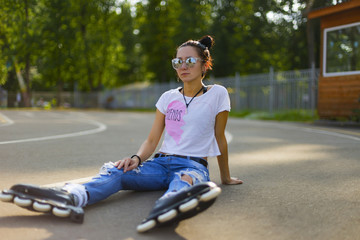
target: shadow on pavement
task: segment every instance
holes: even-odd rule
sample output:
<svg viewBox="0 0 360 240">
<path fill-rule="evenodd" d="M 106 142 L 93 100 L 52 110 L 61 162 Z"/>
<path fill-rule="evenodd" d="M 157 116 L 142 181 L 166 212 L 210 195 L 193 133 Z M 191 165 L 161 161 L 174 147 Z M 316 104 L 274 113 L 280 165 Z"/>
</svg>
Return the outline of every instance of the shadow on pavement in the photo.
<svg viewBox="0 0 360 240">
<path fill-rule="evenodd" d="M 63 219 L 47 214 L 41 214 L 16 207 L 19 214 L 24 213 L 24 215 L 0 217 L 0 231 L 3 239 L 22 239 L 16 230 L 21 230 L 23 239 L 46 239 L 50 240 L 67 239 L 173 239 L 178 240 L 185 239 L 175 232 L 178 224 L 158 228 L 142 234 L 137 233 L 136 227 L 151 209 L 157 198 L 161 196 L 161 192 L 121 192 L 100 203 L 85 208 L 85 219 L 83 224 L 74 223 L 67 219 Z"/>
</svg>

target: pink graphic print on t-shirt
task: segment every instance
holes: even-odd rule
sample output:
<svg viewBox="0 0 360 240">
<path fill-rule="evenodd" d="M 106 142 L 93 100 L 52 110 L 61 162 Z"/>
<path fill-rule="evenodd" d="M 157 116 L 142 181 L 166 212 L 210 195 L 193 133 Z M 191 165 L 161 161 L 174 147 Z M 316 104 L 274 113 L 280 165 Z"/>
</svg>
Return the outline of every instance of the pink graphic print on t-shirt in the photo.
<svg viewBox="0 0 360 240">
<path fill-rule="evenodd" d="M 168 106 L 165 119 L 166 129 L 167 133 L 174 139 L 177 144 L 180 142 L 183 131 L 181 128 L 185 123 L 183 119 L 184 114 L 185 115 L 186 111 L 186 107 L 184 103 L 176 100 L 176 101 L 171 102 Z"/>
</svg>

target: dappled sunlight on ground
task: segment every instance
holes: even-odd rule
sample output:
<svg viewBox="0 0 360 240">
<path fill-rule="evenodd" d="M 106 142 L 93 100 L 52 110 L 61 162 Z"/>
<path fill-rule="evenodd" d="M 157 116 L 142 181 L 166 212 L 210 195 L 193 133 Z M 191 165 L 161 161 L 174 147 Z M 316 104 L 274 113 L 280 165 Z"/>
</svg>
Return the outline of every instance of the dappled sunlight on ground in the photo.
<svg viewBox="0 0 360 240">
<path fill-rule="evenodd" d="M 56 183 L 76 179 L 89 177 L 94 176 L 98 173 L 98 169 L 89 167 L 85 168 L 59 169 L 60 170 L 54 169 L 51 171 L 37 170 L 39 171 L 29 171 L 31 172 L 23 171 L 21 175 L 20 173 L 15 180 L 14 177 L 14 172 L 4 172 L 0 171 L 0 189 L 6 189 L 17 183 L 27 183 L 39 185 L 44 185 Z"/>
<path fill-rule="evenodd" d="M 245 182 L 241 185 L 229 186 L 221 184 L 219 170 L 216 157 L 208 158 L 211 179 L 222 188 L 222 192 L 213 206 L 206 211 L 190 219 L 185 220 L 174 226 L 157 229 L 147 234 L 137 234 L 136 227 L 151 209 L 153 204 L 164 192 L 144 192 L 122 191 L 97 204 L 86 207 L 85 224 L 78 225 L 67 220 L 28 211 L 12 204 L 0 203 L 0 232 L 5 233 L 6 239 L 186 239 L 250 239 L 254 240 L 271 239 L 281 240 L 296 239 L 336 240 L 341 239 L 349 240 L 358 239 L 360 222 L 360 177 L 359 144 L 358 140 L 330 133 L 304 129 L 303 125 L 292 125 L 274 122 L 246 121 L 230 119 L 228 128 L 233 138 L 229 143 L 229 162 L 231 176 L 239 178 Z M 16 183 L 30 183 L 42 185 L 57 183 L 96 175 L 104 162 L 114 161 L 135 152 L 148 133 L 150 123 L 146 115 L 139 114 L 105 113 L 95 113 L 88 114 L 107 125 L 108 129 L 101 133 L 68 139 L 18 144 L 1 145 L 0 188 L 7 188 Z M 41 123 L 36 128 L 41 131 Z"/>
<path fill-rule="evenodd" d="M 290 145 L 285 145 L 275 146 L 271 148 L 265 148 L 257 149 L 256 151 L 240 153 L 230 155 L 231 160 L 231 164 L 236 165 L 255 165 L 262 164 L 266 165 L 277 164 L 286 164 L 296 162 L 307 161 L 311 161 L 323 159 L 324 160 L 332 154 L 323 149 L 326 148 L 329 150 L 333 150 L 335 148 L 330 146 L 301 144 L 292 144 Z"/>
<path fill-rule="evenodd" d="M 45 229 L 33 228 L 34 227 L 24 228 L 17 228 L 15 232 L 12 228 L 8 228 L 2 229 L 0 226 L 1 235 L 2 239 L 18 239 L 15 237 L 19 235 L 18 234 L 17 231 L 21 231 L 23 235 L 23 239 L 32 240 L 46 239 L 50 238 L 53 234 L 49 232 Z M 33 235 L 32 236 L 36 235 L 36 237 L 32 238 L 33 237 L 28 238 L 29 234 Z"/>
<path fill-rule="evenodd" d="M 258 136 L 248 136 L 245 138 L 240 138 L 240 137 L 236 139 L 237 142 L 242 143 L 252 144 L 269 143 L 284 143 L 286 142 L 285 139 L 277 138 L 266 137 Z"/>
</svg>

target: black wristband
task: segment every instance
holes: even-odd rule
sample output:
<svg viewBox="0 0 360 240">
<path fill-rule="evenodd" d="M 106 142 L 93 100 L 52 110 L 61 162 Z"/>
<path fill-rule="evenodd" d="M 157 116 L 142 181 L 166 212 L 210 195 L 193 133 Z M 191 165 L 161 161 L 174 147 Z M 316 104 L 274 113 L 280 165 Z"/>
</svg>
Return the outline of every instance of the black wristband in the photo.
<svg viewBox="0 0 360 240">
<path fill-rule="evenodd" d="M 139 161 L 138 166 L 139 167 L 142 161 L 140 157 L 139 156 L 135 154 L 136 155 L 132 155 L 131 158 L 136 157 L 137 157 Z"/>
</svg>

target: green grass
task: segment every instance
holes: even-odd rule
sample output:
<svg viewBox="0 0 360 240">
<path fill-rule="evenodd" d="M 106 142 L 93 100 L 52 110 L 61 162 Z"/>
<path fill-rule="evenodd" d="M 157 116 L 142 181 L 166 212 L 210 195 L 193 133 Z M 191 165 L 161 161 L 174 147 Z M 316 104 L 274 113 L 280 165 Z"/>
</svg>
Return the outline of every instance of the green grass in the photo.
<svg viewBox="0 0 360 240">
<path fill-rule="evenodd" d="M 311 110 L 295 110 L 281 111 L 277 111 L 272 113 L 268 112 L 256 111 L 251 111 L 247 110 L 245 111 L 234 111 L 230 112 L 230 116 L 233 117 L 237 117 L 246 119 L 259 120 L 269 120 L 282 121 L 303 122 L 312 122 L 319 119 L 316 112 L 313 113 Z"/>
</svg>

